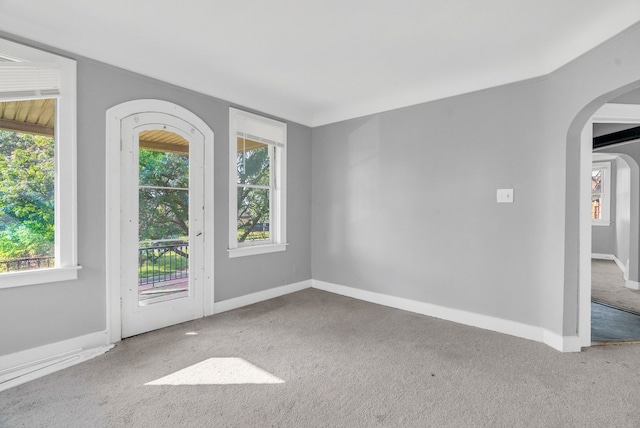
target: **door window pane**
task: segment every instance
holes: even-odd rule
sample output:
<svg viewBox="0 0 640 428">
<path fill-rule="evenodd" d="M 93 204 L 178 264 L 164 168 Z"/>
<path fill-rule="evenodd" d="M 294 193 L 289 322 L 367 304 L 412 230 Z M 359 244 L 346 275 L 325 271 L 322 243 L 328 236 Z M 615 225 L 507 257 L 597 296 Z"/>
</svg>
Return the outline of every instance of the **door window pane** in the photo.
<svg viewBox="0 0 640 428">
<path fill-rule="evenodd" d="M 146 305 L 188 296 L 190 288 L 189 283 L 189 150 L 188 141 L 176 134 L 166 131 L 143 131 L 139 136 L 139 185 L 138 189 L 139 215 L 138 229 L 139 233 L 138 270 L 139 305 Z"/>
</svg>

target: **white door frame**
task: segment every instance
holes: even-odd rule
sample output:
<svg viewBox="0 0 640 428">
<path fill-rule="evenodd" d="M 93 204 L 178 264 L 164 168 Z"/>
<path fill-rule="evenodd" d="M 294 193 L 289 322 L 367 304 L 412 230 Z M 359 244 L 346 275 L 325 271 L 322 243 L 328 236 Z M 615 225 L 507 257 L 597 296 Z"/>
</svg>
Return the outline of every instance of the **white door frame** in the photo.
<svg viewBox="0 0 640 428">
<path fill-rule="evenodd" d="M 192 124 L 204 137 L 204 207 L 205 211 L 204 224 L 205 235 L 204 250 L 204 316 L 212 315 L 214 306 L 214 248 L 213 244 L 214 214 L 214 134 L 210 127 L 200 118 L 185 108 L 166 101 L 150 99 L 143 99 L 122 103 L 106 111 L 106 324 L 110 344 L 121 340 L 121 298 L 120 233 L 121 227 L 120 178 L 121 119 L 137 113 L 154 112 L 172 115 Z"/>
</svg>

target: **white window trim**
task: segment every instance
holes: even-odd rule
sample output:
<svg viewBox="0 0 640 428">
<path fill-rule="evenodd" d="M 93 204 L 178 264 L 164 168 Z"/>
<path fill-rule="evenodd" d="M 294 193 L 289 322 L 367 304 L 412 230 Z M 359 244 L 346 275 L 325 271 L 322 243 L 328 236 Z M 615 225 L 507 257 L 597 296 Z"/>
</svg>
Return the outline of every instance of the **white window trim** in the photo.
<svg viewBox="0 0 640 428">
<path fill-rule="evenodd" d="M 592 226 L 611 226 L 610 217 L 610 212 L 611 204 L 610 206 L 611 162 L 594 162 L 592 165 L 592 171 L 599 170 L 603 170 L 603 177 L 604 185 L 603 189 L 604 197 L 602 201 L 601 212 L 601 219 L 592 219 Z"/>
<path fill-rule="evenodd" d="M 77 271 L 82 268 L 77 264 L 77 185 L 76 120 L 76 61 L 5 40 L 0 38 L 0 52 L 8 56 L 31 62 L 48 63 L 60 68 L 60 96 L 52 97 L 57 99 L 55 135 L 55 158 L 56 166 L 55 191 L 55 267 L 44 269 L 4 273 L 0 274 L 0 289 L 14 287 L 73 280 L 77 279 Z M 50 96 L 43 95 L 42 98 Z"/>
<path fill-rule="evenodd" d="M 285 251 L 287 246 L 286 233 L 286 206 L 287 136 L 287 127 L 285 123 L 230 107 L 229 112 L 229 242 L 228 253 L 231 258 Z M 241 120 L 248 121 L 255 130 L 250 134 L 278 143 L 277 151 L 278 155 L 274 155 L 275 161 L 271 164 L 273 175 L 275 191 L 272 197 L 272 204 L 270 208 L 270 242 L 250 242 L 239 244 L 237 240 L 237 157 L 237 139 Z"/>
</svg>

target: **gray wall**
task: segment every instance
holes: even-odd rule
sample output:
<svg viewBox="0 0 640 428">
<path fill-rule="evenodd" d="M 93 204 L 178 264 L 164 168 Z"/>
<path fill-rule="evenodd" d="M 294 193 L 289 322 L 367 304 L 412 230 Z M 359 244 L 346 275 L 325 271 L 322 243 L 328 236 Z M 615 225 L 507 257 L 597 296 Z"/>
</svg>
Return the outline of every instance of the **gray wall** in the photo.
<svg viewBox="0 0 640 428">
<path fill-rule="evenodd" d="M 616 254 L 616 240 L 617 234 L 616 229 L 617 223 L 616 212 L 617 197 L 616 199 L 617 179 L 617 171 L 616 167 L 617 163 L 613 161 L 605 161 L 611 164 L 610 177 L 610 220 L 611 224 L 607 226 L 596 225 L 592 226 L 592 253 L 605 254 L 612 255 Z"/>
<path fill-rule="evenodd" d="M 554 237 L 541 221 L 551 216 L 547 195 L 554 182 L 554 170 L 549 166 L 551 145 L 535 131 L 535 124 L 544 122 L 544 96 L 539 79 L 313 129 L 313 279 L 537 325 L 542 298 L 538 284 L 549 280 L 547 270 L 539 268 L 553 263 L 560 255 L 553 247 Z M 515 188 L 514 204 L 496 204 L 497 188 Z M 533 127 L 535 132 L 519 132 Z"/>
<path fill-rule="evenodd" d="M 640 88 L 632 91 L 627 92 L 610 101 L 613 103 L 628 104 L 640 104 Z"/>
<path fill-rule="evenodd" d="M 546 77 L 320 127 L 313 130 L 313 212 L 312 267 L 314 279 L 516 321 L 566 335 L 576 335 L 578 318 L 580 134 L 589 117 L 605 102 L 638 86 L 640 63 L 640 27 L 635 27 Z M 496 204 L 496 188 L 515 188 L 514 204 Z"/>
<path fill-rule="evenodd" d="M 626 266 L 629 260 L 629 256 L 631 213 L 631 194 L 632 190 L 638 191 L 639 183 L 631 184 L 631 172 L 628 163 L 623 159 L 619 157 L 615 160 L 616 170 L 616 191 L 611 193 L 615 196 L 615 202 L 616 212 L 615 219 L 616 243 L 614 255 Z"/>
<path fill-rule="evenodd" d="M 105 274 L 105 115 L 108 108 L 126 101 L 147 98 L 166 100 L 180 105 L 190 110 L 206 122 L 215 133 L 215 193 L 207 197 L 215 197 L 215 302 L 311 278 L 310 251 L 311 130 L 307 127 L 288 122 L 288 239 L 290 244 L 286 252 L 231 259 L 227 257 L 228 226 L 228 102 L 202 95 L 86 59 L 78 58 L 78 227 L 79 263 L 82 267 L 77 281 L 37 285 L 0 290 L 0 355 L 14 352 L 106 329 Z"/>
</svg>

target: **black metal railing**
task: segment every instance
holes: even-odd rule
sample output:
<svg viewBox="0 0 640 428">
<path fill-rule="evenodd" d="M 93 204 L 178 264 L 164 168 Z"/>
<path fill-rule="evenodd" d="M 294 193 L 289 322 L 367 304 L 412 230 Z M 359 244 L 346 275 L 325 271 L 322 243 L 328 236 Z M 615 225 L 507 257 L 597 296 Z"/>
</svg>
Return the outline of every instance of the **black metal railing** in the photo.
<svg viewBox="0 0 640 428">
<path fill-rule="evenodd" d="M 151 245 L 139 248 L 139 286 L 150 285 L 153 287 L 165 285 L 170 281 L 174 281 L 188 278 L 188 272 L 189 246 L 187 242 L 179 242 L 170 244 L 164 243 L 157 245 Z"/>
<path fill-rule="evenodd" d="M 40 257 L 34 257 L 22 258 L 0 261 L 0 272 L 9 272 L 29 270 L 44 268 L 54 267 L 54 256 L 42 256 Z"/>
</svg>

